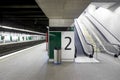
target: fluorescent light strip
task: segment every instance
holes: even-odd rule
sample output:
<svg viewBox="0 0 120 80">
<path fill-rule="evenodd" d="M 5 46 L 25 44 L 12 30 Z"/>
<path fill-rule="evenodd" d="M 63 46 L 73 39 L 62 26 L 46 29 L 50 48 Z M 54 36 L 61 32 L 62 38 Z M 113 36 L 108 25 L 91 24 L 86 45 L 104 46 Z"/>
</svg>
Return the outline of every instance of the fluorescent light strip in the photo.
<svg viewBox="0 0 120 80">
<path fill-rule="evenodd" d="M 40 34 L 44 34 L 46 33 L 42 33 L 34 31 L 22 29 L 16 28 L 5 26 L 0 25 L 1 28 L 3 28 L 15 30 L 27 32 Z"/>
</svg>

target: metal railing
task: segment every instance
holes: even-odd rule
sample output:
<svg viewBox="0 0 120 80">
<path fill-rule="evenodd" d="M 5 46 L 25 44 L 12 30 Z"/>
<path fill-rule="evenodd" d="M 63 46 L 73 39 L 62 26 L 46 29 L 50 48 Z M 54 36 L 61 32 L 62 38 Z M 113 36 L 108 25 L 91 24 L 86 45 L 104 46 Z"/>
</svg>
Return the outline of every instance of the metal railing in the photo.
<svg viewBox="0 0 120 80">
<path fill-rule="evenodd" d="M 113 56 L 118 57 L 120 54 L 120 44 L 111 43 L 104 35 L 96 26 L 95 27 L 104 38 L 108 43 L 114 46 L 117 46 L 118 53 Z M 119 42 L 120 42 L 109 30 L 105 28 L 105 26 L 101 23 L 93 16 L 89 13 L 87 12 L 93 19 L 105 29 L 109 34 Z M 86 16 L 87 19 L 93 24 L 94 24 L 88 16 Z"/>
<path fill-rule="evenodd" d="M 112 36 L 120 43 L 120 41 L 117 37 L 112 34 L 114 33 L 112 33 L 101 23 L 92 15 L 89 13 L 88 13 L 91 17 L 95 19 L 107 32 L 110 32 L 108 33 Z"/>
</svg>

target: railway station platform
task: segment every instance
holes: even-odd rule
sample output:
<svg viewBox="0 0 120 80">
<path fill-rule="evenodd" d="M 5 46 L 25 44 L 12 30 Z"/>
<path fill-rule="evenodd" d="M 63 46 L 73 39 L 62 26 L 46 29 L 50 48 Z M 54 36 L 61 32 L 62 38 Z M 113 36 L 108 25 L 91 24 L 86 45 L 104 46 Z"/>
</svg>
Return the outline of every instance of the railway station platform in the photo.
<svg viewBox="0 0 120 80">
<path fill-rule="evenodd" d="M 13 53 L 10 55 L 5 57 L 1 57 L 0 60 L 0 80 L 118 80 L 120 79 L 119 75 L 120 73 L 119 69 L 120 65 L 120 58 L 115 58 L 106 54 L 100 53 L 98 53 L 97 60 L 100 62 L 98 63 L 83 63 L 67 62 L 63 62 L 59 65 L 56 65 L 51 62 L 48 62 L 48 54 L 46 50 L 46 45 L 47 44 L 43 43 L 38 45 Z"/>
<path fill-rule="evenodd" d="M 0 0 L 0 58 L 0 80 L 120 80 L 120 21 L 120 0 Z"/>
</svg>

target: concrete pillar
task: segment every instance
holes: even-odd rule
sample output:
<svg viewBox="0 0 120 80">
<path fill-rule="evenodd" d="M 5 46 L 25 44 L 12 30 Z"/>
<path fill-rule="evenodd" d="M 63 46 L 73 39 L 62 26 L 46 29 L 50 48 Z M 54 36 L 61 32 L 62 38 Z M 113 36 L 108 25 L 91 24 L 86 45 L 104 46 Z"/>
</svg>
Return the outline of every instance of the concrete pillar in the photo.
<svg viewBox="0 0 120 80">
<path fill-rule="evenodd" d="M 54 49 L 56 48 L 60 48 L 61 52 L 61 57 L 62 61 L 74 61 L 74 52 L 75 54 L 74 50 L 75 52 L 74 43 L 74 26 L 73 28 L 74 19 L 63 19 L 59 18 L 61 19 L 49 19 L 49 32 L 48 30 L 49 36 L 49 49 L 48 47 L 49 51 L 48 49 L 49 53 L 49 61 L 51 61 L 56 57 L 52 54 L 54 54 Z"/>
</svg>

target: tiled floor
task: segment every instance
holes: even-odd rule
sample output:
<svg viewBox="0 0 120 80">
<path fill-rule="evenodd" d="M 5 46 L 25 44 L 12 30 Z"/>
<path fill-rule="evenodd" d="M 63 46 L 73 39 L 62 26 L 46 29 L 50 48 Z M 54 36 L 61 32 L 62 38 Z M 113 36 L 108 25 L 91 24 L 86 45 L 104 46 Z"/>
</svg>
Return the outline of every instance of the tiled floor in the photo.
<svg viewBox="0 0 120 80">
<path fill-rule="evenodd" d="M 43 44 L 42 44 L 35 46 L 32 48 L 21 52 L 8 57 L 0 60 L 0 80 L 120 80 L 120 59 L 116 59 L 108 55 L 99 53 L 97 57 L 97 59 L 101 62 L 97 63 L 80 63 L 80 64 L 69 62 L 68 63 L 62 62 L 62 64 L 60 65 L 56 65 L 52 63 L 48 62 L 47 63 L 48 57 L 45 49 L 46 47 L 44 42 Z"/>
</svg>

